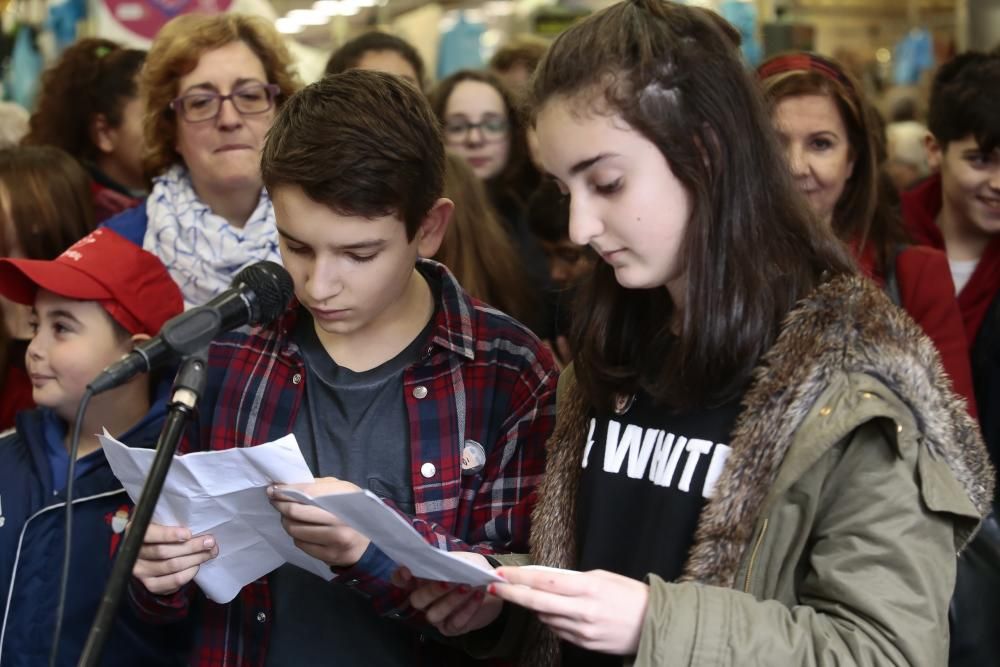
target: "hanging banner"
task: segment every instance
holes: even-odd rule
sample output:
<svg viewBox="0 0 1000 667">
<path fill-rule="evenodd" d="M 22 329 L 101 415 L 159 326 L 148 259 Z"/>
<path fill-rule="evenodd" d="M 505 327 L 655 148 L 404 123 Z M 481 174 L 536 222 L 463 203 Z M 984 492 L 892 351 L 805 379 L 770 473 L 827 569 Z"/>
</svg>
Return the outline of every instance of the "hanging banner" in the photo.
<svg viewBox="0 0 1000 667">
<path fill-rule="evenodd" d="M 215 14 L 228 11 L 234 0 L 100 0 L 96 18 L 98 35 L 140 47 L 148 45 L 159 30 L 167 21 L 179 15 L 193 12 Z"/>
</svg>

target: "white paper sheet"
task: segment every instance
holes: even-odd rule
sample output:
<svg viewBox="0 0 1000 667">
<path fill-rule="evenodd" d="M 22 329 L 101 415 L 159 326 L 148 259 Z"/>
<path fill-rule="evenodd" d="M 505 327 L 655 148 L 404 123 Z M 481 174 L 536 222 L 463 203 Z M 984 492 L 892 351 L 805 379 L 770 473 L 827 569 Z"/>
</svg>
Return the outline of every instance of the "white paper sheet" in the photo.
<svg viewBox="0 0 1000 667">
<path fill-rule="evenodd" d="M 188 527 L 193 535 L 212 534 L 219 548 L 219 556 L 201 565 L 195 581 L 210 599 L 218 603 L 230 602 L 243 587 L 288 562 L 328 580 L 334 577 L 328 565 L 298 549 L 280 524 L 281 516 L 268 501 L 265 488 L 275 483 L 305 483 L 314 479 L 292 434 L 275 441 L 257 446 L 175 456 L 153 515 L 153 522 L 164 525 Z M 138 500 L 155 455 L 153 450 L 127 447 L 105 432 L 100 440 L 112 470 L 134 502 Z"/>
<path fill-rule="evenodd" d="M 447 551 L 438 549 L 429 544 L 413 527 L 410 523 L 369 491 L 335 494 L 314 498 L 294 489 L 281 490 L 281 495 L 300 502 L 317 506 L 330 512 L 367 537 L 390 558 L 400 565 L 407 567 L 415 577 L 475 586 L 485 586 L 493 582 L 504 582 L 491 568 L 481 567 Z"/>
</svg>

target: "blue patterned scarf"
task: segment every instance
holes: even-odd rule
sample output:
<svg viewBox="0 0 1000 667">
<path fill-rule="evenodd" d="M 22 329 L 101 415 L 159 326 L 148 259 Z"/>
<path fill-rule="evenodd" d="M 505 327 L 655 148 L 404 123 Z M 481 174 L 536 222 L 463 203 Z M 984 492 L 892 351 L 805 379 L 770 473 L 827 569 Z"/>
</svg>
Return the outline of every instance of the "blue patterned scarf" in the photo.
<svg viewBox="0 0 1000 667">
<path fill-rule="evenodd" d="M 278 247 L 278 238 L 271 201 L 263 187 L 257 206 L 242 229 L 234 227 L 200 200 L 194 190 L 186 168 L 177 164 L 155 180 L 146 204 L 149 221 L 142 247 L 161 259 L 180 288 L 187 308 L 203 304 L 229 287 L 233 276 L 246 266 L 264 259 L 281 263 Z"/>
</svg>

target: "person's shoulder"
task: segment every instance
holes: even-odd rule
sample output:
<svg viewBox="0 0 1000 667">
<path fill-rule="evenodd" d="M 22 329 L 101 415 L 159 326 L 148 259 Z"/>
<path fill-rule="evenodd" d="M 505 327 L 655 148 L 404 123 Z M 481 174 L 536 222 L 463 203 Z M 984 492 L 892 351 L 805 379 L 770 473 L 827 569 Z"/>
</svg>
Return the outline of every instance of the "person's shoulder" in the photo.
<svg viewBox="0 0 1000 667">
<path fill-rule="evenodd" d="M 216 337 L 209 346 L 209 366 L 224 366 L 230 364 L 234 358 L 246 358 L 254 356 L 281 356 L 286 350 L 286 344 L 291 338 L 291 333 L 298 319 L 298 303 L 294 301 L 275 321 L 265 325 L 246 325 L 226 332 Z"/>
<path fill-rule="evenodd" d="M 933 286 L 936 281 L 942 280 L 947 277 L 947 287 L 953 291 L 953 286 L 951 282 L 951 271 L 947 255 L 941 250 L 926 245 L 911 245 L 900 251 L 896 259 L 896 269 L 901 281 L 908 278 L 916 280 L 919 275 L 919 280 Z"/>
<path fill-rule="evenodd" d="M 31 456 L 29 449 L 33 444 L 38 447 L 41 436 L 41 418 L 38 410 L 29 410 L 18 414 L 16 426 L 0 433 L 0 479 L 12 474 L 18 474 L 25 466 L 30 467 L 30 460 Z"/>
<path fill-rule="evenodd" d="M 133 243 L 137 245 L 142 246 L 148 223 L 148 217 L 146 207 L 146 201 L 142 200 L 137 206 L 126 210 L 106 220 L 101 226 L 109 228 Z"/>
</svg>

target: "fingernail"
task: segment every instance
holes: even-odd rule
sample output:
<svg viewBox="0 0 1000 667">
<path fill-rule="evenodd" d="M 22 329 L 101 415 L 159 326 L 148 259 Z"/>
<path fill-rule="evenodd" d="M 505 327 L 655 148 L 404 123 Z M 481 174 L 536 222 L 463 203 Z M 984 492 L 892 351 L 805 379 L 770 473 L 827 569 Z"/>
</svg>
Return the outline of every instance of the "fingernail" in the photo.
<svg viewBox="0 0 1000 667">
<path fill-rule="evenodd" d="M 266 493 L 268 497 L 273 497 L 275 492 L 275 490 L 274 486 L 268 486 L 266 490 Z"/>
<path fill-rule="evenodd" d="M 210 537 L 209 537 L 204 540 L 203 544 L 204 548 L 209 549 L 210 549 L 215 546 L 215 542 L 214 538 Z"/>
<path fill-rule="evenodd" d="M 489 584 L 487 588 L 487 592 L 491 595 L 495 595 L 496 591 L 496 585 L 491 583 L 492 584 Z"/>
</svg>

